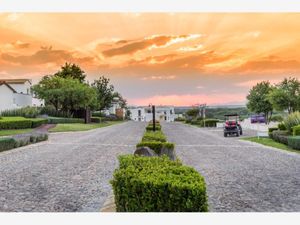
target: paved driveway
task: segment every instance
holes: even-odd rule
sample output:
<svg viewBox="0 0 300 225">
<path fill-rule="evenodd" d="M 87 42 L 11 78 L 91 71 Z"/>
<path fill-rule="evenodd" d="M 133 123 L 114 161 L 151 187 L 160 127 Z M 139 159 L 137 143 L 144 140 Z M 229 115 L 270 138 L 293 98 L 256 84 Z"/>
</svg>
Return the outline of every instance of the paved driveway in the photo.
<svg viewBox="0 0 300 225">
<path fill-rule="evenodd" d="M 117 165 L 117 154 L 133 153 L 134 147 L 140 140 L 144 130 L 145 124 L 136 122 L 128 122 L 126 123 L 84 132 L 57 134 L 51 134 L 49 141 L 5 152 L 0 153 L 0 211 L 36 211 L 40 212 L 44 211 L 48 212 L 58 211 L 62 212 L 67 211 L 99 211 L 107 196 L 111 192 L 111 187 L 109 183 L 114 169 Z"/>
<path fill-rule="evenodd" d="M 176 150 L 178 155 L 184 163 L 192 166 L 198 170 L 205 178 L 208 189 L 210 211 L 229 211 L 233 212 L 242 211 L 262 211 L 266 212 L 279 211 L 300 211 L 300 154 L 278 150 L 262 146 L 254 143 L 242 141 L 235 137 L 223 138 L 222 130 L 212 129 L 198 128 L 179 123 L 166 123 L 162 125 L 164 131 L 167 135 L 169 141 L 176 143 Z M 252 133 L 247 131 L 246 134 Z"/>
</svg>

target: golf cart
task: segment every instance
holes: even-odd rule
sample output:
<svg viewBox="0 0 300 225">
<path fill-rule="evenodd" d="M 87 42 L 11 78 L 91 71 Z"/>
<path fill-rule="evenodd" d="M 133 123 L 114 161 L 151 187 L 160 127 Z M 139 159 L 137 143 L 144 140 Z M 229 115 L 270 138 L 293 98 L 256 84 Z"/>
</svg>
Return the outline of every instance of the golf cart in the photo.
<svg viewBox="0 0 300 225">
<path fill-rule="evenodd" d="M 239 136 L 243 134 L 241 124 L 240 126 L 239 119 L 239 115 L 237 114 L 226 114 L 228 115 L 224 115 L 225 120 L 224 131 L 224 137 L 227 137 L 229 135 L 234 135 Z"/>
</svg>

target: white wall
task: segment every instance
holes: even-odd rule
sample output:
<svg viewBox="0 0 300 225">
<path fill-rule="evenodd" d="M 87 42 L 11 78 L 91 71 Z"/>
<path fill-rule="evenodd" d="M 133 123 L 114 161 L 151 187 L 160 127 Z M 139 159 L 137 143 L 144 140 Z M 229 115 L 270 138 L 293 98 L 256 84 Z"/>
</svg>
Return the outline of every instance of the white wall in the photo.
<svg viewBox="0 0 300 225">
<path fill-rule="evenodd" d="M 16 93 L 14 94 L 15 102 L 18 108 L 20 108 L 28 106 L 32 106 L 32 97 L 31 95 L 23 94 Z"/>
<path fill-rule="evenodd" d="M 173 122 L 175 119 L 174 107 L 157 107 L 156 110 L 156 116 L 155 114 L 156 120 L 164 121 L 171 122 Z M 129 109 L 131 113 L 131 120 L 138 121 L 144 121 L 148 122 L 152 120 L 153 116 L 152 117 L 152 113 L 148 113 L 146 108 L 139 107 L 141 108 L 135 108 Z M 138 111 L 141 110 L 141 114 L 140 118 L 138 115 Z"/>
<path fill-rule="evenodd" d="M 31 90 L 31 85 L 29 81 L 27 81 L 23 84 L 8 84 L 15 90 L 16 90 L 17 93 L 30 94 L 31 94 L 30 88 Z"/>
<path fill-rule="evenodd" d="M 13 95 L 14 95 L 13 91 L 5 85 L 0 85 L 0 111 L 16 108 L 16 105 L 14 103 L 14 99 Z"/>
</svg>

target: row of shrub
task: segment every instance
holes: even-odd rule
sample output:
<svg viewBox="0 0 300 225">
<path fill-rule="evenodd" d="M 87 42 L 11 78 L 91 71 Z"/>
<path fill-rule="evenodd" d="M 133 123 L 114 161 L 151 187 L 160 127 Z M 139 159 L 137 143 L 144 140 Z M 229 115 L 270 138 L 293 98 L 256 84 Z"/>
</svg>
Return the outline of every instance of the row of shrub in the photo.
<svg viewBox="0 0 300 225">
<path fill-rule="evenodd" d="M 197 125 L 201 127 L 216 127 L 218 122 L 221 120 L 215 119 L 207 119 L 195 118 L 193 119 L 186 119 L 185 122 L 192 125 Z"/>
<path fill-rule="evenodd" d="M 48 117 L 48 119 L 47 120 L 49 124 L 55 124 L 70 123 L 84 123 L 84 119 L 78 118 L 68 118 L 52 117 Z"/>
<path fill-rule="evenodd" d="M 142 147 L 147 147 L 151 149 L 159 156 L 167 154 L 169 158 L 173 160 L 175 159 L 175 154 L 174 150 L 175 146 L 173 143 L 167 142 L 167 139 L 161 129 L 161 125 L 160 125 L 159 121 L 155 121 L 155 131 L 153 131 L 153 121 L 150 121 L 148 125 L 146 126 L 146 130 L 142 138 L 142 141 L 136 145 L 137 148 Z"/>
<path fill-rule="evenodd" d="M 0 120 L 0 130 L 3 129 L 3 130 L 14 129 L 20 129 L 35 128 L 48 123 L 48 120 L 46 119 L 39 118 L 29 119 L 22 117 L 1 117 Z"/>
<path fill-rule="evenodd" d="M 125 155 L 119 157 L 120 167 L 115 172 L 111 182 L 115 197 L 116 210 L 119 212 L 204 212 L 208 211 L 207 197 L 206 192 L 206 185 L 203 177 L 197 171 L 190 167 L 185 166 L 177 159 L 170 160 L 169 154 L 165 155 L 163 149 L 170 149 L 174 155 L 174 144 L 167 142 L 167 138 L 161 130 L 160 122 L 156 122 L 156 127 L 160 127 L 156 131 L 152 131 L 152 121 L 147 126 L 141 142 L 137 144 L 137 148 L 146 146 L 153 150 L 158 155 L 153 157 L 146 157 L 134 155 Z"/>
<path fill-rule="evenodd" d="M 1 112 L 1 116 L 6 117 L 17 117 L 34 118 L 38 117 L 40 115 L 46 115 L 56 117 L 65 117 L 70 118 L 73 116 L 69 113 L 62 112 L 55 110 L 55 108 L 50 106 L 40 107 L 33 107 L 27 106 L 29 107 L 18 108 L 20 109 L 15 109 L 5 110 Z"/>
<path fill-rule="evenodd" d="M 0 138 L 0 152 L 3 151 L 9 150 L 11 149 L 20 147 L 31 144 L 47 140 L 48 138 L 48 134 L 44 133 L 32 133 L 30 134 L 29 134 L 17 136 L 13 138 Z"/>
<path fill-rule="evenodd" d="M 293 149 L 300 150 L 300 113 L 298 112 L 294 112 L 288 116 L 276 127 L 269 128 L 269 137 L 275 141 L 286 145 Z"/>
<path fill-rule="evenodd" d="M 111 182 L 114 191 L 116 208 L 117 212 L 208 212 L 208 207 L 207 202 L 206 187 L 204 179 L 197 171 L 190 167 L 184 166 L 178 161 L 172 161 L 165 157 L 144 157 L 131 155 L 119 156 L 120 168 L 115 171 L 113 179 Z"/>
</svg>

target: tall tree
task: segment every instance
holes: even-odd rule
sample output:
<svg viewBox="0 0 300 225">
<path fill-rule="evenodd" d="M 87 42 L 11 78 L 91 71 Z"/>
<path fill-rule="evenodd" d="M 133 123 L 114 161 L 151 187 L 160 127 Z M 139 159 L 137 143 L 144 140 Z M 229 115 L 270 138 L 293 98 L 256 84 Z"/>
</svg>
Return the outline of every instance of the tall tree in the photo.
<svg viewBox="0 0 300 225">
<path fill-rule="evenodd" d="M 272 91 L 272 87 L 269 81 L 264 81 L 256 84 L 250 91 L 247 97 L 248 102 L 247 104 L 247 108 L 251 111 L 257 113 L 264 113 L 266 118 L 267 123 L 270 119 L 273 111 L 273 107 L 269 99 L 269 95 Z"/>
<path fill-rule="evenodd" d="M 69 113 L 73 113 L 75 110 L 82 109 L 87 108 L 85 107 L 95 108 L 97 100 L 97 96 L 96 91 L 87 84 L 82 83 L 81 84 L 79 80 L 70 78 L 64 78 L 57 76 L 45 76 L 40 82 L 32 87 L 33 93 L 40 99 L 44 99 L 47 105 L 51 105 L 55 107 L 56 111 L 61 111 Z"/>
<path fill-rule="evenodd" d="M 290 113 L 294 112 L 300 109 L 300 82 L 295 78 L 285 78 L 283 81 L 276 85 L 276 86 L 273 90 L 269 95 L 269 99 L 272 104 L 273 104 L 274 108 L 281 111 L 286 110 Z"/>
<path fill-rule="evenodd" d="M 119 92 L 114 92 L 113 94 L 113 98 L 117 97 L 119 99 L 120 105 L 122 108 L 127 108 L 127 100 L 124 98 L 123 97 Z"/>
<path fill-rule="evenodd" d="M 97 95 L 98 105 L 97 109 L 100 110 L 100 111 L 110 107 L 112 103 L 114 91 L 114 86 L 110 84 L 110 79 L 103 76 L 102 76 L 98 78 L 100 79 L 94 81 L 92 85 L 92 87 L 96 89 Z"/>
<path fill-rule="evenodd" d="M 63 78 L 70 78 L 79 80 L 82 83 L 86 82 L 85 81 L 86 76 L 85 73 L 78 65 L 69 63 L 66 62 L 64 66 L 61 67 L 61 70 L 60 70 L 53 75 L 56 76 Z"/>
</svg>

